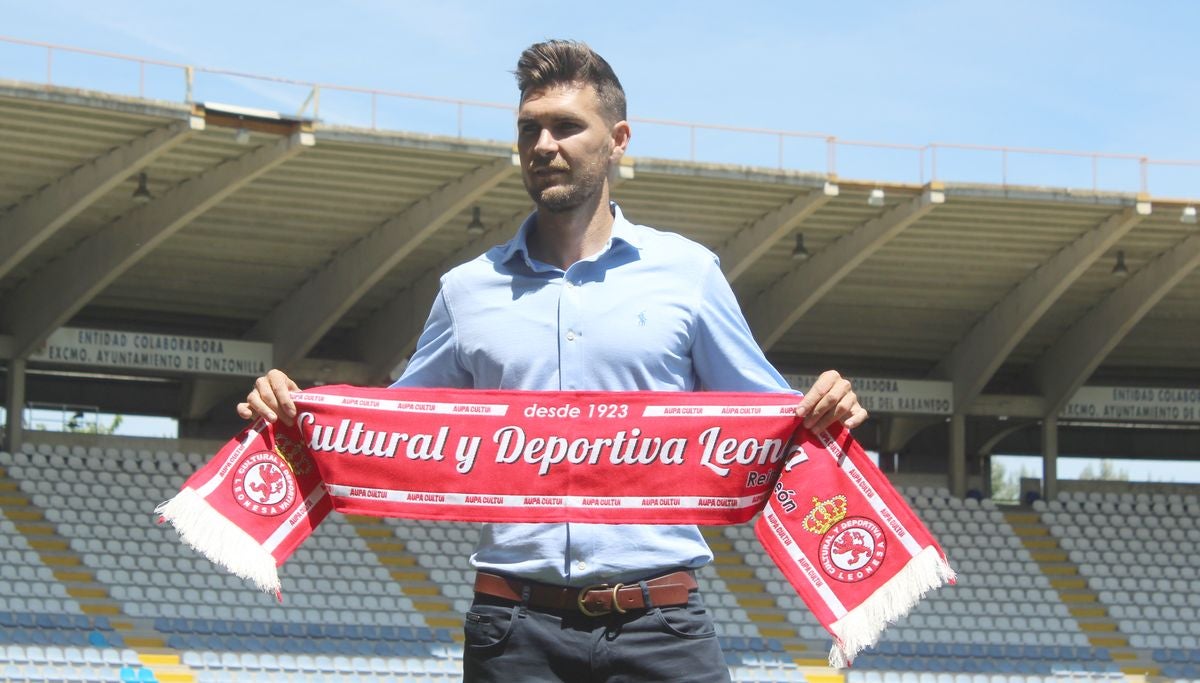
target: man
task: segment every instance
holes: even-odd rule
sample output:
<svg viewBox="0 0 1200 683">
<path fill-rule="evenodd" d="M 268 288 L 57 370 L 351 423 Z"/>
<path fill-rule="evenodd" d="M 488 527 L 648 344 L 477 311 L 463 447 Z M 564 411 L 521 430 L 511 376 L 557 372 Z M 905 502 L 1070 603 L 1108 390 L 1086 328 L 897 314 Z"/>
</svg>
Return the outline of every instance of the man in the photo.
<svg viewBox="0 0 1200 683">
<path fill-rule="evenodd" d="M 550 40 L 530 47 L 520 57 L 516 74 L 521 95 L 517 126 L 523 181 L 537 208 L 512 240 L 447 273 L 412 359 L 394 386 L 492 388 L 529 390 L 788 391 L 786 383 L 756 345 L 713 253 L 680 236 L 629 223 L 609 198 L 609 174 L 631 140 L 623 90 L 609 64 L 584 44 Z M 711 619 L 696 589 L 693 572 L 713 557 L 697 527 L 581 524 L 485 524 L 472 564 L 477 568 L 476 598 L 465 620 L 464 674 L 466 682 L 515 681 L 729 681 Z M 824 373 L 796 407 L 807 426 L 821 430 L 836 420 L 855 428 L 867 417 L 846 380 L 833 371 Z M 286 392 L 298 388 L 285 374 L 272 370 L 237 408 L 242 417 L 294 418 L 296 411 Z M 605 609 L 580 608 L 584 598 L 609 598 Z"/>
</svg>

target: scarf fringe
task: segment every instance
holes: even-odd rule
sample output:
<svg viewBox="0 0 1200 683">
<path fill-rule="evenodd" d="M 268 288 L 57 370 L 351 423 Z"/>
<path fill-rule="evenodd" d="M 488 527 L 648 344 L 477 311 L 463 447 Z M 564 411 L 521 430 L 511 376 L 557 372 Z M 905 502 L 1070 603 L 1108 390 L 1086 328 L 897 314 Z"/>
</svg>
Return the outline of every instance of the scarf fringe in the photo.
<svg viewBox="0 0 1200 683">
<path fill-rule="evenodd" d="M 275 558 L 257 541 L 210 505 L 192 488 L 186 487 L 171 499 L 157 506 L 156 511 L 164 520 L 171 523 L 185 543 L 211 561 L 238 576 L 253 583 L 261 590 L 279 596 L 281 588 Z"/>
<path fill-rule="evenodd" d="M 927 592 L 942 585 L 955 583 L 956 573 L 936 547 L 929 546 L 923 549 L 915 556 L 891 579 L 873 593 L 858 606 L 829 627 L 836 640 L 829 653 L 829 665 L 835 668 L 845 668 L 861 650 L 875 645 L 885 628 L 907 614 Z"/>
</svg>

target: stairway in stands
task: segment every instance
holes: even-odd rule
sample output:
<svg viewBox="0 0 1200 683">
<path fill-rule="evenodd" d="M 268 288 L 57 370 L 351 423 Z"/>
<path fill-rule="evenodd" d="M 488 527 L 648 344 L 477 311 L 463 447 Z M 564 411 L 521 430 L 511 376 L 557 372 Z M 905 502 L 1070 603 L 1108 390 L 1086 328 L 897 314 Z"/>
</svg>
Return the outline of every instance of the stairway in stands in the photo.
<svg viewBox="0 0 1200 683">
<path fill-rule="evenodd" d="M 193 683 L 196 679 L 194 672 L 182 662 L 178 652 L 166 646 L 165 636 L 153 629 L 151 623 L 134 622 L 124 615 L 118 602 L 111 597 L 107 587 L 98 581 L 91 569 L 85 566 L 80 556 L 70 546 L 69 541 L 58 534 L 54 524 L 47 521 L 43 510 L 21 491 L 19 484 L 0 466 L 0 509 L 24 537 L 43 563 L 51 569 L 56 579 L 65 585 L 67 594 L 78 602 L 82 612 L 89 617 L 107 617 L 114 631 L 120 634 L 125 646 L 135 650 L 142 665 L 151 670 L 159 683 Z"/>
<path fill-rule="evenodd" d="M 399 583 L 404 594 L 412 599 L 414 608 L 421 613 L 428 627 L 436 629 L 448 629 L 452 638 L 459 642 L 463 641 L 461 630 L 462 620 L 450 600 L 443 596 L 441 587 L 431 579 L 430 572 L 418 564 L 416 556 L 407 549 L 404 542 L 397 538 L 392 527 L 379 517 L 355 515 L 344 515 L 347 520 L 393 578 Z"/>
<path fill-rule="evenodd" d="M 714 555 L 713 565 L 718 575 L 754 624 L 762 638 L 778 639 L 785 650 L 810 683 L 844 683 L 846 677 L 837 670 L 828 666 L 826 653 L 813 651 L 799 636 L 795 628 L 788 622 L 787 613 L 776 604 L 774 597 L 766 589 L 764 582 L 755 577 L 754 570 L 746 564 L 744 556 L 735 550 L 732 542 L 725 536 L 721 527 L 701 527 L 701 531 Z"/>
<path fill-rule="evenodd" d="M 1005 517 L 1040 569 L 1049 579 L 1052 587 L 1058 592 L 1060 600 L 1066 605 L 1093 647 L 1107 649 L 1113 661 L 1117 663 L 1122 672 L 1128 675 L 1159 675 L 1161 667 L 1138 651 L 1130 647 L 1128 636 L 1121 633 L 1115 620 L 1111 618 L 1105 605 L 1100 602 L 1098 594 L 1088 586 L 1087 581 L 1080 573 L 1079 567 L 1072 561 L 1037 513 L 1021 508 L 1004 511 Z"/>
</svg>

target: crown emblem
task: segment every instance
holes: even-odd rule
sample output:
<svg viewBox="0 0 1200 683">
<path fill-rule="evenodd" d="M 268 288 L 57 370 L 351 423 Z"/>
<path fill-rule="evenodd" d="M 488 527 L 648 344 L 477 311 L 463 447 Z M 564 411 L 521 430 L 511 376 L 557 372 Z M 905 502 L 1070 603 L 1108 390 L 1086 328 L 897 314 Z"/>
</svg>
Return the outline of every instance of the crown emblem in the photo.
<svg viewBox="0 0 1200 683">
<path fill-rule="evenodd" d="M 299 444 L 281 435 L 276 435 L 274 452 L 285 461 L 296 476 L 304 476 L 308 474 L 313 464 L 304 448 Z"/>
<path fill-rule="evenodd" d="M 823 502 L 816 497 L 811 498 L 814 506 L 802 521 L 802 525 L 804 529 L 815 534 L 822 535 L 835 525 L 846 517 L 848 511 L 847 500 L 845 496 L 838 494 Z"/>
</svg>

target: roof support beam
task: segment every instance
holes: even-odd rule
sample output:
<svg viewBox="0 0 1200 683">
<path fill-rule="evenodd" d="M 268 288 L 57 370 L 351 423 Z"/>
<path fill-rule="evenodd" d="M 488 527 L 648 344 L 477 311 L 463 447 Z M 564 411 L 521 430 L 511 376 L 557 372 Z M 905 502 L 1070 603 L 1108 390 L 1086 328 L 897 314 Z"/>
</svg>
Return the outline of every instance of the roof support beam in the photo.
<svg viewBox="0 0 1200 683">
<path fill-rule="evenodd" d="M 95 201 L 126 180 L 130 174 L 144 167 L 189 138 L 197 131 L 204 129 L 204 118 L 190 115 L 187 121 L 180 121 L 150 131 L 75 168 L 29 197 L 0 218 L 0 279 L 6 275 L 40 245 Z"/>
<path fill-rule="evenodd" d="M 959 411 L 965 410 L 982 392 L 987 383 L 1014 348 L 1044 314 L 1093 263 L 1146 217 L 1131 207 L 1112 216 L 1059 251 L 1026 277 L 973 326 L 930 374 L 954 382 L 955 405 Z"/>
<path fill-rule="evenodd" d="M 247 334 L 247 338 L 271 341 L 274 346 L 276 367 L 287 367 L 304 357 L 342 316 L 393 268 L 444 225 L 517 170 L 507 156 L 476 168 L 421 199 L 398 215 L 386 221 L 340 254 L 265 317 Z"/>
<path fill-rule="evenodd" d="M 1200 264 L 1200 234 L 1193 234 L 1147 264 L 1071 326 L 1035 363 L 1033 373 L 1035 382 L 1045 397 L 1045 416 L 1057 416 L 1065 405 L 1111 351 L 1125 336 L 1167 293 Z"/>
<path fill-rule="evenodd" d="M 314 143 L 312 133 L 296 133 L 217 166 L 176 186 L 148 204 L 135 209 L 83 240 L 63 256 L 35 273 L 0 305 L 0 328 L 12 333 L 14 357 L 24 358 L 53 332 L 112 282 L 184 226 L 227 197 L 271 169 Z"/>
<path fill-rule="evenodd" d="M 245 399 L 244 394 L 249 392 L 253 386 L 253 381 L 247 378 L 223 378 L 193 377 L 186 380 L 183 384 L 180 396 L 179 416 L 184 420 L 199 420 L 207 416 L 215 405 L 225 403 L 231 410 L 234 403 Z M 236 395 L 241 396 L 235 401 L 228 401 L 229 397 Z"/>
<path fill-rule="evenodd" d="M 804 314 L 845 277 L 894 237 L 945 201 L 944 193 L 939 186 L 930 185 L 921 195 L 868 222 L 830 244 L 778 281 L 758 298 L 757 302 L 748 309 L 746 318 L 757 335 L 764 350 L 771 348 Z"/>
<path fill-rule="evenodd" d="M 413 352 L 439 288 L 442 274 L 447 271 L 480 255 L 485 245 L 494 244 L 512 237 L 529 212 L 522 211 L 491 226 L 483 233 L 446 258 L 436 267 L 430 269 L 408 287 L 393 297 L 389 303 L 364 322 L 356 338 L 359 355 L 364 361 L 370 383 L 378 383 L 387 380 L 391 371 Z"/>
<path fill-rule="evenodd" d="M 895 414 L 881 416 L 881 422 L 882 432 L 880 436 L 879 449 L 881 454 L 898 452 L 904 448 L 917 434 L 934 425 L 945 422 L 944 416 L 930 416 Z"/>
<path fill-rule="evenodd" d="M 817 190 L 796 197 L 782 206 L 772 211 L 739 232 L 723 244 L 718 251 L 722 267 L 728 280 L 732 283 L 744 273 L 776 243 L 787 236 L 810 216 L 830 201 L 836 194 L 832 185 L 826 185 L 827 190 Z"/>
<path fill-rule="evenodd" d="M 259 322 L 245 337 L 270 341 L 274 347 L 274 366 L 287 369 L 289 375 L 298 380 L 367 385 L 381 381 L 403 356 L 377 374 L 366 374 L 362 364 L 307 358 L 308 353 L 340 318 L 386 274 L 437 230 L 505 179 L 515 169 L 509 157 L 476 168 L 440 188 L 382 224 L 340 254 Z M 199 378 L 194 382 L 191 412 L 198 417 L 206 415 L 225 398 L 216 387 L 222 381 L 209 378 Z M 384 312 L 403 308 L 403 320 L 382 322 L 382 326 L 418 324 L 425 319 L 427 312 L 416 311 L 410 298 L 417 295 L 411 287 L 384 308 Z M 389 350 L 395 347 L 397 336 L 384 336 L 379 345 Z M 417 300 L 427 307 L 433 296 Z M 405 347 L 404 356 L 411 351 L 411 345 Z M 460 260 L 475 256 L 475 251 Z"/>
</svg>

